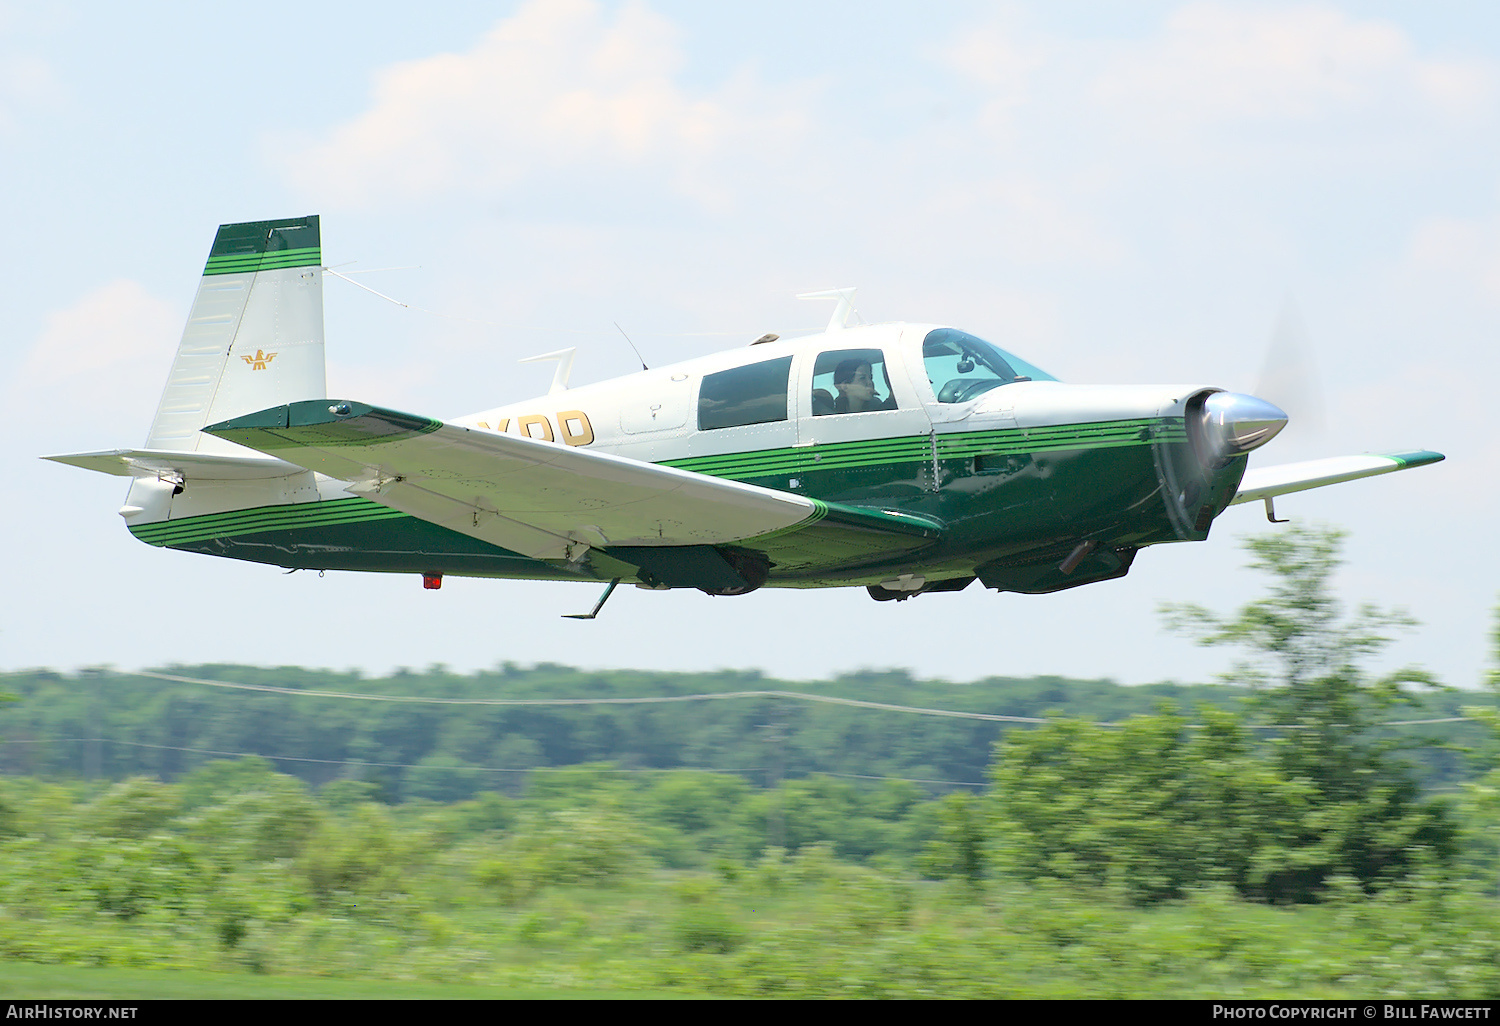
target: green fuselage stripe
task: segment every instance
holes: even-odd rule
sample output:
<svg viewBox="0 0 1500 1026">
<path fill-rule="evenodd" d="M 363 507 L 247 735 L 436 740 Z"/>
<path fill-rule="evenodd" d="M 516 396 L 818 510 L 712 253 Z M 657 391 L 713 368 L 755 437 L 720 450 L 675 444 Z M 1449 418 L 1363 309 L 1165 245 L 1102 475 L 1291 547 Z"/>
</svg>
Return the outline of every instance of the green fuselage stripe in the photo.
<svg viewBox="0 0 1500 1026">
<path fill-rule="evenodd" d="M 308 528 L 367 521 L 401 518 L 408 515 L 362 498 L 353 498 L 263 507 L 212 514 L 131 527 L 132 534 L 145 543 L 161 546 L 176 545 L 216 538 L 276 530 Z"/>
<path fill-rule="evenodd" d="M 929 461 L 934 457 L 932 435 L 866 440 L 663 461 L 662 465 L 729 479 L 742 479 Z M 229 511 L 130 527 L 132 534 L 141 541 L 158 546 L 182 545 L 240 535 L 407 518 L 406 514 L 361 497 L 354 497 Z M 1154 418 L 1033 428 L 1010 428 L 936 435 L 938 460 L 983 456 L 1028 455 L 1041 452 L 1145 446 L 1157 442 L 1181 442 L 1187 437 L 1181 420 Z M 803 530 L 828 516 L 829 506 L 814 498 L 815 510 L 803 521 L 765 537 Z M 390 435 L 365 438 L 321 440 L 322 446 L 371 444 L 392 439 Z M 435 429 L 442 422 L 430 421 L 415 429 L 418 434 Z M 1414 453 L 1401 455 L 1417 459 L 1435 454 Z"/>
<path fill-rule="evenodd" d="M 242 273 L 321 264 L 321 247 L 306 247 L 296 249 L 209 257 L 203 275 Z"/>
<path fill-rule="evenodd" d="M 1180 442 L 1187 436 L 1181 420 L 1153 418 L 1029 428 L 1009 428 L 936 435 L 936 453 L 938 460 L 987 455 L 1023 455 L 1041 452 L 1148 445 L 1157 442 Z M 931 460 L 933 439 L 925 435 L 831 443 L 664 461 L 664 465 L 693 472 L 734 479 L 764 477 L 787 473 L 845 469 Z"/>
</svg>

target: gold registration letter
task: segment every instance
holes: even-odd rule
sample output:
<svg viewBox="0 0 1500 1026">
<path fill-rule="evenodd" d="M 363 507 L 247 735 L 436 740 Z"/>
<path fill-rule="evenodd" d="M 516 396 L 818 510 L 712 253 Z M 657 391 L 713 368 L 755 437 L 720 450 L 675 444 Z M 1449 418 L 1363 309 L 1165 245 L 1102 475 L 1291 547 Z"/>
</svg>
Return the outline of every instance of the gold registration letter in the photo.
<svg viewBox="0 0 1500 1026">
<path fill-rule="evenodd" d="M 561 435 L 565 443 L 571 446 L 580 446 L 590 444 L 595 438 L 590 422 L 586 414 L 580 410 L 561 411 L 557 416 Z M 574 423 L 578 424 L 578 430 L 574 430 Z"/>
<path fill-rule="evenodd" d="M 551 426 L 546 416 L 542 415 L 521 416 L 518 420 L 518 430 L 522 435 L 551 442 L 555 440 Z M 531 431 L 532 425 L 539 425 L 542 431 L 539 435 Z"/>
</svg>

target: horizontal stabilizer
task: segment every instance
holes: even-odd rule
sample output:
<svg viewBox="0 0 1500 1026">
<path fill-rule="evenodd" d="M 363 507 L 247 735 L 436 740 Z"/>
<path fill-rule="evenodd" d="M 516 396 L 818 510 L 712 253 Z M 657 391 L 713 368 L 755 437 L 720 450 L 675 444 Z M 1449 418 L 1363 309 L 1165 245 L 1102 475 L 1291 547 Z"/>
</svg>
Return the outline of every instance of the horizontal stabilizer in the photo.
<svg viewBox="0 0 1500 1026">
<path fill-rule="evenodd" d="M 116 476 L 152 478 L 173 475 L 199 480 L 226 481 L 280 478 L 303 472 L 304 468 L 279 459 L 261 456 L 232 456 L 193 452 L 118 449 L 97 452 L 47 456 L 41 458 Z"/>
<path fill-rule="evenodd" d="M 1445 458 L 1441 453 L 1420 450 L 1400 453 L 1342 456 L 1248 470 L 1244 475 L 1231 504 L 1256 501 L 1296 492 L 1435 463 Z"/>
</svg>

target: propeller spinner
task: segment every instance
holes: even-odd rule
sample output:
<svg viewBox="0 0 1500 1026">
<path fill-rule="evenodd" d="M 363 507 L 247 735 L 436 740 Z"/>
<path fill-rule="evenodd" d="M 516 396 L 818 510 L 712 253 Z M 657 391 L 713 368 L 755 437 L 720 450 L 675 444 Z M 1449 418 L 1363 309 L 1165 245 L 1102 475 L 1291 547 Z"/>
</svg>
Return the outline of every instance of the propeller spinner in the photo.
<svg viewBox="0 0 1500 1026">
<path fill-rule="evenodd" d="M 1198 411 L 1193 430 L 1201 454 L 1210 465 L 1219 465 L 1231 458 L 1254 450 L 1274 437 L 1288 422 L 1288 415 L 1274 404 L 1254 396 L 1228 392 L 1215 392 L 1204 399 Z"/>
</svg>

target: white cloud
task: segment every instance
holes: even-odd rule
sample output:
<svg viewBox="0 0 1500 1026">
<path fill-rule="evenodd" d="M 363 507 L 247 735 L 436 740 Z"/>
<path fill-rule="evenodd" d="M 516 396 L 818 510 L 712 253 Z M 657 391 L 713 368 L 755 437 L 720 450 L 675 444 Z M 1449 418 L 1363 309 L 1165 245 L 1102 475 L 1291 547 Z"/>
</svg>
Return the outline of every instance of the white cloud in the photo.
<svg viewBox="0 0 1500 1026">
<path fill-rule="evenodd" d="M 120 420 L 131 426 L 129 441 L 134 441 L 134 424 L 144 431 L 165 382 L 172 354 L 182 331 L 182 311 L 148 293 L 138 282 L 118 279 L 89 292 L 68 308 L 51 314 L 12 384 L 10 404 L 23 407 L 39 402 L 56 417 L 58 394 L 66 395 L 72 423 L 112 424 L 109 442 L 124 444 L 115 435 Z"/>
<path fill-rule="evenodd" d="M 15 55 L 0 59 L 0 130 L 12 129 L 28 111 L 54 106 L 62 98 L 62 88 L 50 63 L 35 55 Z"/>
<path fill-rule="evenodd" d="M 1341 11 L 1321 6 L 1275 7 L 1190 3 L 1168 18 L 1159 37 L 1123 50 L 1094 81 L 1095 96 L 1109 108 L 1136 108 L 1162 121 L 1190 125 L 1246 119 L 1305 121 L 1368 107 L 1418 108 L 1425 113 L 1461 114 L 1483 104 L 1489 97 L 1493 78 L 1488 68 L 1476 62 L 1418 57 L 1408 37 L 1397 26 L 1381 21 L 1357 19 Z"/>
<path fill-rule="evenodd" d="M 1440 278 L 1451 284 L 1461 284 L 1491 303 L 1500 302 L 1500 217 L 1483 220 L 1433 216 L 1423 220 L 1415 226 L 1408 252 L 1408 263 L 1413 272 Z"/>
<path fill-rule="evenodd" d="M 1301 124 L 1365 113 L 1387 123 L 1393 115 L 1462 119 L 1488 109 L 1495 93 L 1496 70 L 1486 61 L 1422 56 L 1402 28 L 1383 20 L 1363 19 L 1323 5 L 1283 6 L 1200 2 L 1182 5 L 1168 16 L 1157 31 L 1140 38 L 1101 40 L 1080 36 L 1046 36 L 1021 31 L 1008 21 L 976 25 L 953 40 L 940 52 L 946 64 L 979 86 L 987 95 L 977 127 L 993 131 L 1006 126 L 1023 103 L 1054 113 L 1048 124 L 1066 128 L 1089 110 L 1101 113 L 1122 135 L 1140 131 L 1188 133 L 1217 125 L 1242 126 L 1248 123 Z"/>
<path fill-rule="evenodd" d="M 611 20 L 592 0 L 533 0 L 489 31 L 472 50 L 411 61 L 387 68 L 378 75 L 370 108 L 333 131 L 327 140 L 294 155 L 290 174 L 308 189 L 336 187 L 339 199 L 356 202 L 386 195 L 430 196 L 450 189 L 493 190 L 558 168 L 659 166 L 683 185 L 697 161 L 723 147 L 727 135 L 742 129 L 722 98 L 691 95 L 673 81 L 682 63 L 675 25 L 638 4 L 624 6 Z"/>
<path fill-rule="evenodd" d="M 931 56 L 946 67 L 980 86 L 986 95 L 976 120 L 981 127 L 991 132 L 1001 132 L 1008 128 L 1016 111 L 1030 99 L 1034 78 L 1053 56 L 1053 47 L 1032 36 L 1025 35 L 1011 19 L 1002 19 L 974 27 L 948 45 L 931 50 Z"/>
</svg>

